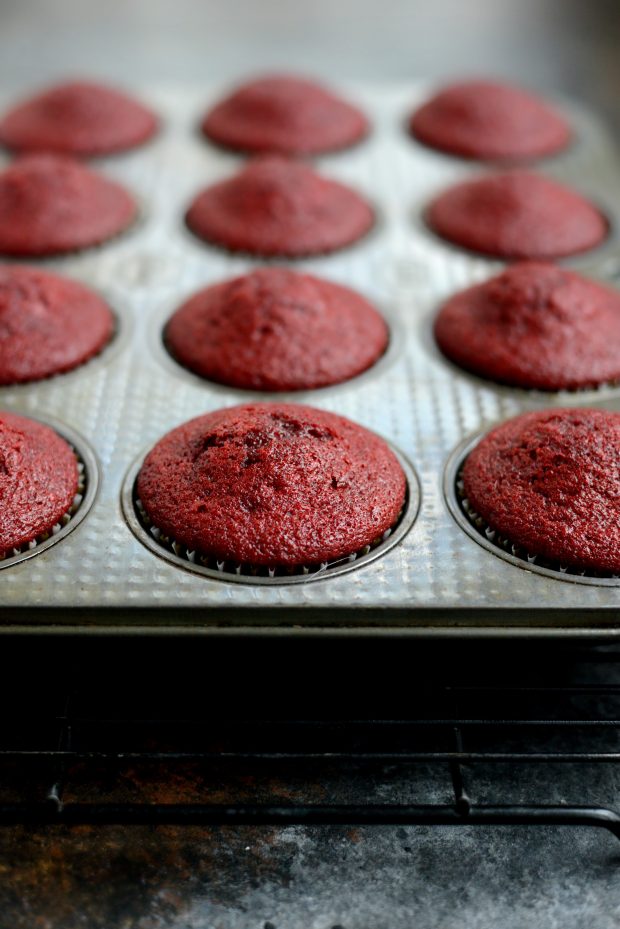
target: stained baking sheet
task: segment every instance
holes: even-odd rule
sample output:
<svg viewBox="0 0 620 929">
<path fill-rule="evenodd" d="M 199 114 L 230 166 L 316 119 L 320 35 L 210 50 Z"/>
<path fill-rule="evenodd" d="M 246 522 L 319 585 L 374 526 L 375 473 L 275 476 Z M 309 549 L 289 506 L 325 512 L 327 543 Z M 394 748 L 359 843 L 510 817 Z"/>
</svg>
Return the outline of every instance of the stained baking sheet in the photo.
<svg viewBox="0 0 620 929">
<path fill-rule="evenodd" d="M 120 627 L 162 632 L 174 628 L 215 631 L 279 628 L 283 634 L 313 629 L 460 635 L 491 629 L 516 634 L 540 631 L 614 635 L 620 624 L 620 588 L 574 584 L 535 574 L 497 558 L 470 538 L 451 516 L 443 496 L 443 469 L 452 451 L 465 436 L 530 406 L 592 403 L 620 409 L 616 391 L 544 396 L 492 386 L 462 373 L 442 359 L 430 339 L 430 319 L 442 297 L 498 271 L 499 263 L 476 257 L 442 243 L 427 231 L 419 218 L 428 198 L 447 184 L 484 169 L 426 150 L 409 139 L 403 129 L 406 114 L 429 90 L 421 85 L 379 88 L 356 85 L 344 89 L 368 111 L 375 129 L 371 137 L 356 149 L 316 160 L 318 168 L 362 190 L 377 208 L 378 226 L 366 240 L 341 253 L 289 264 L 357 288 L 380 306 L 397 331 L 399 344 L 376 370 L 339 387 L 286 395 L 290 398 L 345 415 L 387 437 L 415 466 L 421 486 L 420 512 L 409 533 L 384 556 L 348 573 L 293 586 L 240 584 L 199 576 L 160 559 L 132 534 L 121 512 L 121 487 L 132 462 L 167 430 L 193 416 L 228 405 L 276 397 L 203 383 L 167 359 L 159 341 L 162 324 L 179 303 L 196 289 L 255 267 L 259 262 L 219 251 L 194 239 L 183 226 L 183 211 L 197 190 L 235 171 L 243 160 L 206 144 L 195 130 L 199 115 L 225 88 L 142 88 L 142 94 L 163 116 L 165 127 L 156 141 L 130 154 L 97 161 L 97 167 L 126 184 L 140 199 L 143 215 L 133 230 L 97 250 L 42 263 L 99 289 L 109 300 L 120 322 L 119 341 L 99 358 L 75 372 L 33 385 L 0 389 L 0 406 L 17 412 L 60 420 L 86 438 L 96 452 L 101 474 L 97 498 L 87 517 L 65 539 L 35 557 L 0 572 L 2 628 L 98 629 Z M 576 142 L 566 155 L 545 160 L 538 169 L 579 186 L 604 207 L 614 228 L 608 245 L 567 264 L 608 280 L 620 271 L 620 250 L 614 236 L 620 195 L 620 162 L 602 126 L 586 110 L 564 104 L 576 129 Z"/>
</svg>

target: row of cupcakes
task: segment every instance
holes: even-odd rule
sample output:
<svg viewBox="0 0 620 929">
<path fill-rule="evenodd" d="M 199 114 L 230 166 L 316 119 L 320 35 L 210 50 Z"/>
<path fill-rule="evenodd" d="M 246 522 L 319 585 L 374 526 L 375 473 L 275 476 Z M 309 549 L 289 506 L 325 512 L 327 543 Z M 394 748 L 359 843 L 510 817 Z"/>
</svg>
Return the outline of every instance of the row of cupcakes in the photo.
<svg viewBox="0 0 620 929">
<path fill-rule="evenodd" d="M 393 335 L 384 316 L 366 297 L 346 286 L 288 268 L 268 266 L 205 287 L 184 301 L 164 324 L 161 341 L 176 362 L 202 379 L 236 388 L 263 391 L 310 390 L 343 383 L 370 369 L 384 356 Z M 581 390 L 620 383 L 620 295 L 617 290 L 550 263 L 520 262 L 482 283 L 466 288 L 444 301 L 434 320 L 435 340 L 443 355 L 460 368 L 494 383 L 522 389 L 552 392 Z M 0 385 L 26 384 L 73 370 L 101 353 L 115 335 L 116 317 L 104 299 L 84 284 L 50 271 L 19 265 L 0 265 Z"/>
<path fill-rule="evenodd" d="M 247 574 L 272 576 L 318 573 L 343 560 L 352 562 L 384 543 L 399 525 L 413 491 L 401 458 L 381 437 L 341 416 L 302 405 L 263 403 L 218 410 L 185 422 L 162 437 L 139 464 L 131 492 L 131 504 L 142 527 L 163 549 L 188 562 L 219 570 L 223 578 Z M 503 551 L 507 546 L 528 565 L 537 562 L 558 573 L 617 578 L 620 573 L 620 551 L 617 538 L 620 513 L 620 414 L 590 409 L 554 409 L 523 414 L 496 426 L 475 445 L 462 464 L 457 482 L 461 505 L 472 525 Z M 78 456 L 70 444 L 48 425 L 11 413 L 0 413 L 0 560 L 30 552 L 69 521 L 80 505 L 83 483 Z"/>
<path fill-rule="evenodd" d="M 353 555 L 391 532 L 404 506 L 406 483 L 399 461 L 380 438 L 340 417 L 301 407 L 252 406 L 209 414 L 179 428 L 162 439 L 142 464 L 136 486 L 141 513 L 153 532 L 189 553 L 224 563 L 290 568 Z M 463 473 L 463 491 L 471 513 L 479 520 L 484 507 L 470 502 L 482 486 L 478 499 L 495 501 L 497 513 L 513 512 L 507 536 L 520 546 L 518 514 L 531 526 L 533 511 L 538 532 L 527 540 L 529 552 L 538 546 L 548 558 L 548 536 L 559 562 L 602 572 L 618 570 L 610 546 L 590 521 L 606 506 L 607 517 L 599 522 L 610 538 L 608 517 L 615 514 L 617 474 L 604 483 L 600 473 L 609 474 L 618 449 L 618 417 L 593 411 L 549 411 L 546 420 L 536 420 L 533 440 L 523 436 L 524 419 L 510 429 L 506 447 L 494 432 L 480 447 L 488 451 L 494 471 L 484 455 L 468 489 L 469 458 Z M 604 321 L 617 313 L 617 295 L 590 282 L 553 267 L 537 265 L 512 267 L 499 279 L 460 295 L 444 308 L 437 324 L 438 339 L 449 356 L 445 320 L 452 313 L 453 342 L 460 346 L 459 326 L 470 327 L 470 344 L 475 341 L 480 306 L 490 332 L 490 344 L 502 342 L 501 325 L 544 331 L 545 307 L 551 305 L 569 330 L 579 320 L 582 297 Z M 10 414 L 2 419 L 3 481 L 7 500 L 19 502 L 26 482 L 32 490 L 29 467 L 42 468 L 39 484 L 47 490 L 33 501 L 47 505 L 44 528 L 32 535 L 37 505 L 11 507 L 3 515 L 3 530 L 22 533 L 4 553 L 33 542 L 67 517 L 75 503 L 80 472 L 72 449 L 52 448 L 54 432 Z M 226 222 L 227 197 L 234 206 L 236 191 L 218 187 L 218 196 L 207 198 L 206 215 Z M 187 316 L 192 325 L 208 316 L 203 293 Z M 543 360 L 554 332 L 552 323 L 538 348 Z M 270 159 L 249 165 L 245 173 L 258 166 L 292 165 L 286 161 Z M 493 510 L 487 529 L 506 534 Z M 540 514 L 541 497 L 555 504 L 555 510 Z M 556 526 L 561 519 L 567 529 L 558 548 Z M 566 220 L 573 230 L 574 202 L 569 202 Z M 493 329 L 494 314 L 485 312 L 488 296 L 500 325 Z M 63 466 L 58 473 L 50 469 L 50 460 L 58 458 Z M 567 200 L 563 195 L 555 200 L 560 217 Z M 576 480 L 574 443 L 581 442 Z M 257 217 L 265 212 L 265 203 L 257 196 Z M 491 197 L 491 215 L 504 212 Z M 582 213 L 576 228 L 589 227 Z M 31 525 L 30 538 L 23 537 L 24 526 Z M 600 344 L 592 353 L 595 360 L 600 357 Z M 510 174 L 510 180 L 531 176 Z M 543 224 L 543 241 L 550 234 Z M 464 219 L 470 206 L 465 198 Z M 486 231 L 488 218 L 479 226 Z M 251 198 L 258 192 L 250 185 Z"/>
<path fill-rule="evenodd" d="M 263 76 L 242 84 L 214 105 L 200 121 L 204 136 L 224 148 L 249 154 L 274 153 L 293 156 L 316 155 L 348 148 L 367 136 L 371 123 L 361 110 L 324 85 L 292 74 Z M 540 98 L 519 87 L 493 81 L 479 80 L 457 83 L 441 89 L 409 116 L 407 123 L 410 134 L 428 147 L 465 158 L 514 162 L 537 159 L 564 151 L 572 142 L 573 132 L 563 115 Z M 135 148 L 155 136 L 159 123 L 158 116 L 142 103 L 114 88 L 90 81 L 74 81 L 50 87 L 15 105 L 0 120 L 0 144 L 15 152 L 54 152 L 83 158 L 112 154 Z"/>
<path fill-rule="evenodd" d="M 323 176 L 290 156 L 341 148 L 365 135 L 369 124 L 361 112 L 324 87 L 292 76 L 276 76 L 249 82 L 215 105 L 202 119 L 204 134 L 233 149 L 259 155 L 234 175 L 199 192 L 185 213 L 186 223 L 198 238 L 228 250 L 257 256 L 296 258 L 330 253 L 362 239 L 376 223 L 374 207 L 357 191 Z M 0 174 L 0 253 L 7 256 L 50 257 L 102 244 L 130 227 L 139 213 L 135 198 L 119 184 L 73 160 L 78 157 L 122 151 L 144 142 L 156 132 L 158 120 L 150 110 L 117 90 L 84 82 L 59 85 L 15 106 L 0 122 L 0 143 L 22 156 Z M 447 241 L 482 255 L 512 260 L 521 258 L 552 259 L 579 255 L 599 246 L 609 235 L 609 220 L 599 208 L 578 193 L 549 178 L 525 170 L 512 170 L 464 181 L 439 194 L 422 211 L 428 228 Z M 564 118 L 546 103 L 518 88 L 484 80 L 445 87 L 413 113 L 408 123 L 413 135 L 435 148 L 467 157 L 519 163 L 564 149 L 573 135 Z"/>
<path fill-rule="evenodd" d="M 375 225 L 375 210 L 363 195 L 344 184 L 319 174 L 306 164 L 278 156 L 264 156 L 251 160 L 239 172 L 200 191 L 185 213 L 185 223 L 200 240 L 232 252 L 259 257 L 301 258 L 332 253 L 364 238 Z M 610 234 L 610 222 L 599 208 L 576 191 L 551 178 L 525 171 L 510 171 L 462 181 L 436 196 L 423 211 L 426 225 L 443 240 L 480 255 L 507 260 L 568 258 L 588 252 L 603 244 Z M 50 258 L 100 245 L 130 228 L 139 214 L 135 198 L 120 184 L 66 156 L 40 154 L 21 157 L 0 172 L 0 256 Z"/>
</svg>

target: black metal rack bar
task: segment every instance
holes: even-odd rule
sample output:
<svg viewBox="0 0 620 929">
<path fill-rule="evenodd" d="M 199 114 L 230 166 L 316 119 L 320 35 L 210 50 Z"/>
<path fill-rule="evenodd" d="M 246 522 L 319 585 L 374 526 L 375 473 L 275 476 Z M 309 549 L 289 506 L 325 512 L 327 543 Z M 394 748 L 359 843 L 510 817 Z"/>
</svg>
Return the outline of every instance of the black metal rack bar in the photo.
<svg viewBox="0 0 620 929">
<path fill-rule="evenodd" d="M 370 719 L 324 718 L 256 718 L 178 713 L 179 706 L 169 706 L 167 715 L 148 717 L 137 714 L 111 715 L 105 702 L 98 708 L 90 695 L 74 694 L 66 699 L 61 713 L 46 717 L 35 711 L 0 722 L 0 788 L 3 765 L 20 765 L 20 770 L 47 780 L 47 787 L 31 799 L 0 800 L 0 823 L 128 824 L 343 825 L 383 824 L 452 826 L 469 825 L 558 825 L 603 827 L 620 839 L 620 814 L 610 807 L 588 804 L 553 803 L 538 795 L 533 803 L 492 803 L 475 801 L 475 778 L 480 765 L 510 764 L 515 771 L 542 764 L 555 771 L 564 764 L 613 764 L 620 761 L 620 686 L 596 684 L 542 687 L 428 686 L 410 690 L 410 706 L 426 710 L 419 717 Z M 357 783 L 365 771 L 378 769 L 380 777 L 397 774 L 406 780 L 410 770 L 431 764 L 443 771 L 451 802 L 425 803 L 408 802 L 378 803 L 370 796 L 345 803 L 320 800 L 284 803 L 268 798 L 257 803 L 244 797 L 227 802 L 206 799 L 199 802 L 122 801 L 112 794 L 108 800 L 75 800 L 67 797 L 76 765 L 96 782 L 102 764 L 107 771 L 129 763 L 143 767 L 165 764 L 167 772 L 188 763 L 200 763 L 207 771 L 217 767 L 225 781 L 230 774 L 248 771 L 281 778 L 302 768 L 312 784 L 320 781 L 322 768 Z"/>
</svg>

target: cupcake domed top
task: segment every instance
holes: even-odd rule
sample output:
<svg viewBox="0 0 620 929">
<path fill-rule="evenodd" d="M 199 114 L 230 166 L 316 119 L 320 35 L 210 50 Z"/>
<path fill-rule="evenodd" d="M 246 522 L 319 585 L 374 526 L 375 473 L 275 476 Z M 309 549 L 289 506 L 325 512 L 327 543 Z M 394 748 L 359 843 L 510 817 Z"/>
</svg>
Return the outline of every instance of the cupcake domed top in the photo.
<svg viewBox="0 0 620 929">
<path fill-rule="evenodd" d="M 104 155 L 132 148 L 144 142 L 156 132 L 157 118 L 147 107 L 118 90 L 90 81 L 72 81 L 52 87 L 19 104 L 7 113 L 0 122 L 0 143 L 17 152 L 52 152 L 80 157 Z"/>
<path fill-rule="evenodd" d="M 382 537 L 383 533 L 394 525 L 405 502 L 406 478 L 398 461 L 383 439 L 343 417 L 304 406 L 289 404 L 254 404 L 216 411 L 189 421 L 166 434 L 147 455 L 137 479 L 137 493 L 149 518 L 163 533 L 191 549 L 229 562 L 273 566 L 313 565 L 352 554 Z"/>
<path fill-rule="evenodd" d="M 244 84 L 212 108 L 202 121 L 202 130 L 209 139 L 225 147 L 253 153 L 278 153 L 288 155 L 311 155 L 340 149 L 352 145 L 365 136 L 368 130 L 368 122 L 359 110 L 317 82 L 292 75 L 268 75 Z"/>
</svg>

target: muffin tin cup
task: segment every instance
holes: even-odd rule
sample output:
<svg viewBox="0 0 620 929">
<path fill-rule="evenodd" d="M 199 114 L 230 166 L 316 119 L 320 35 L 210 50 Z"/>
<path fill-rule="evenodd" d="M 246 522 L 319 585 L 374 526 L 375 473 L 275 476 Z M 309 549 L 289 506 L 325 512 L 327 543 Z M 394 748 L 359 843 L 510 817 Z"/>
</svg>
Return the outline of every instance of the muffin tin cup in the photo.
<svg viewBox="0 0 620 929">
<path fill-rule="evenodd" d="M 316 565 L 294 567 L 284 566 L 269 567 L 220 561 L 197 551 L 189 552 L 186 546 L 164 535 L 146 515 L 136 492 L 136 481 L 149 448 L 134 461 L 126 475 L 121 492 L 121 506 L 126 522 L 137 539 L 153 553 L 181 569 L 215 580 L 240 584 L 264 586 L 294 585 L 332 578 L 364 567 L 386 554 L 404 538 L 412 527 L 418 514 L 421 500 L 420 484 L 415 469 L 399 450 L 388 442 L 390 448 L 404 471 L 407 485 L 405 503 L 395 524 L 380 537 L 362 549 L 336 559 Z"/>
<path fill-rule="evenodd" d="M 43 269 L 49 271 L 58 270 L 58 273 L 63 273 L 63 269 L 69 262 L 88 257 L 92 257 L 98 253 L 118 245 L 124 245 L 143 232 L 149 222 L 149 212 L 144 199 L 132 190 L 128 190 L 136 205 L 136 212 L 132 221 L 125 227 L 111 236 L 99 242 L 68 250 L 44 255 L 16 255 L 0 251 L 0 262 L 10 264 L 38 265 Z M 116 182 L 116 178 L 109 179 Z"/>
<path fill-rule="evenodd" d="M 461 367 L 442 352 L 434 337 L 434 324 L 443 302 L 436 304 L 432 311 L 421 319 L 418 331 L 420 341 L 433 361 L 444 366 L 456 377 L 461 377 L 477 388 L 490 390 L 507 399 L 517 401 L 521 407 L 564 407 L 589 405 L 598 406 L 608 406 L 613 409 L 620 408 L 620 379 L 616 382 L 605 382 L 596 387 L 589 387 L 574 389 L 546 390 L 513 386 L 494 381 Z"/>
<path fill-rule="evenodd" d="M 188 225 L 187 217 L 193 198 L 185 207 L 180 217 L 180 230 L 185 242 L 191 243 L 203 256 L 211 250 L 229 257 L 234 260 L 241 260 L 255 262 L 265 265 L 299 266 L 303 263 L 328 260 L 351 255 L 368 248 L 372 248 L 385 233 L 387 224 L 380 208 L 365 191 L 357 187 L 351 189 L 363 197 L 372 210 L 373 222 L 369 229 L 356 239 L 332 249 L 324 251 L 315 251 L 293 255 L 281 254 L 261 254 L 252 251 L 231 249 L 216 240 L 203 238 Z M 194 198 L 201 192 L 200 188 L 194 193 Z"/>
<path fill-rule="evenodd" d="M 29 416 L 29 418 L 51 428 L 70 445 L 76 457 L 79 473 L 78 490 L 71 506 L 55 526 L 29 543 L 25 543 L 20 549 L 0 560 L 0 570 L 12 567 L 43 553 L 66 538 L 87 516 L 96 498 L 99 484 L 99 469 L 97 459 L 93 450 L 83 437 L 66 425 L 50 417 Z"/>
<path fill-rule="evenodd" d="M 547 154 L 518 159 L 485 158 L 461 155 L 438 149 L 426 143 L 410 132 L 409 123 L 412 113 L 426 102 L 438 88 L 429 87 L 428 97 L 401 115 L 402 130 L 406 137 L 421 150 L 425 152 L 430 159 L 441 160 L 453 165 L 476 167 L 490 171 L 518 169 L 529 170 L 553 170 L 570 164 L 574 159 L 582 154 L 585 146 L 590 142 L 594 131 L 591 121 L 581 107 L 563 97 L 546 94 L 544 99 L 564 118 L 571 128 L 571 136 L 567 145 L 561 149 Z"/>
<path fill-rule="evenodd" d="M 535 553 L 528 553 L 521 547 L 499 533 L 486 523 L 469 505 L 461 485 L 461 476 L 466 459 L 484 436 L 488 434 L 488 430 L 483 430 L 465 439 L 454 449 L 445 466 L 443 481 L 443 493 L 446 504 L 454 520 L 467 535 L 488 552 L 516 567 L 555 580 L 576 584 L 603 587 L 620 587 L 620 576 L 601 576 L 549 561 Z"/>
<path fill-rule="evenodd" d="M 500 270 L 507 265 L 527 260 L 546 260 L 578 272 L 595 274 L 605 278 L 611 278 L 620 273 L 620 244 L 618 208 L 609 204 L 601 205 L 599 196 L 589 196 L 588 191 L 581 187 L 577 191 L 594 206 L 607 222 L 607 235 L 601 243 L 589 249 L 564 256 L 546 259 L 535 256 L 518 258 L 487 254 L 468 248 L 442 236 L 432 227 L 428 220 L 428 211 L 433 198 L 443 191 L 438 190 L 424 203 L 419 211 L 413 215 L 412 220 L 418 232 L 450 252 L 488 265 L 490 270 Z"/>
<path fill-rule="evenodd" d="M 131 339 L 133 322 L 128 312 L 119 313 L 116 305 L 119 301 L 114 301 L 99 290 L 91 288 L 105 301 L 114 319 L 114 327 L 111 338 L 98 352 L 69 370 L 50 374 L 44 377 L 27 381 L 8 384 L 0 384 L 0 403 L 4 391 L 26 392 L 44 383 L 69 383 L 74 379 L 92 376 L 103 367 L 111 363 L 125 350 Z"/>
<path fill-rule="evenodd" d="M 56 633 L 103 634 L 134 630 L 155 636 L 182 633 L 210 636 L 267 635 L 412 636 L 462 640 L 463 636 L 619 638 L 618 592 L 603 581 L 557 584 L 556 575 L 538 576 L 491 557 L 446 511 L 441 484 L 445 460 L 464 435 L 533 404 L 529 392 L 496 386 L 456 369 L 418 336 L 422 317 L 442 295 L 478 282 L 493 271 L 493 262 L 459 255 L 415 228 L 410 211 L 439 187 L 477 169 L 421 149 L 400 130 L 399 119 L 427 88 L 409 84 L 358 87 L 358 98 L 376 126 L 372 139 L 351 152 L 325 157 L 324 170 L 370 196 L 380 221 L 365 240 L 328 256 L 277 263 L 342 282 L 364 294 L 385 296 L 384 308 L 399 354 L 387 369 L 389 353 L 367 372 L 337 386 L 281 395 L 255 393 L 206 382 L 174 363 L 161 344 L 161 326 L 185 295 L 211 282 L 245 273 L 263 262 L 206 246 L 184 228 L 183 211 L 194 192 L 237 168 L 238 158 L 224 156 L 192 137 L 191 120 L 224 87 L 153 85 L 145 95 L 166 118 L 165 131 L 143 150 L 114 161 L 114 179 L 147 198 L 148 222 L 97 248 L 49 262 L 49 267 L 75 276 L 113 294 L 123 322 L 130 322 L 130 334 L 111 364 L 103 364 L 108 352 L 64 376 L 4 390 L 5 407 L 67 419 L 78 432 L 91 438 L 106 471 L 103 492 L 77 535 L 29 568 L 24 565 L 4 574 L 0 635 L 18 627 L 30 635 L 49 627 Z M 237 576 L 190 564 L 166 548 L 138 523 L 133 532 L 127 525 L 136 519 L 132 487 L 142 459 L 135 463 L 123 514 L 120 493 L 132 458 L 176 424 L 215 409 L 277 396 L 327 409 L 392 439 L 415 464 L 424 497 L 412 532 L 399 536 L 420 500 L 417 481 L 408 479 L 413 500 L 390 539 L 355 562 L 319 573 L 322 582 Z M 593 116 L 592 131 L 557 173 L 569 184 L 592 182 L 601 203 L 620 201 L 620 157 Z M 581 394 L 565 398 L 576 405 L 587 399 Z M 545 405 L 565 401 L 544 393 Z M 606 390 L 594 394 L 598 406 Z"/>
<path fill-rule="evenodd" d="M 147 340 L 150 349 L 157 362 L 172 374 L 194 385 L 229 396 L 233 393 L 239 396 L 239 402 L 274 399 L 289 399 L 293 402 L 299 402 L 349 389 L 355 389 L 384 375 L 402 355 L 406 338 L 405 330 L 399 315 L 392 309 L 379 302 L 372 302 L 388 326 L 388 344 L 384 352 L 366 369 L 346 379 L 333 384 L 295 389 L 269 390 L 241 387 L 211 380 L 182 365 L 169 350 L 165 341 L 165 329 L 176 310 L 191 297 L 197 294 L 195 290 L 163 305 L 150 319 Z M 215 281 L 213 285 L 221 282 Z"/>
</svg>

